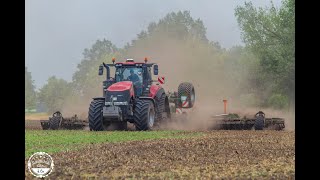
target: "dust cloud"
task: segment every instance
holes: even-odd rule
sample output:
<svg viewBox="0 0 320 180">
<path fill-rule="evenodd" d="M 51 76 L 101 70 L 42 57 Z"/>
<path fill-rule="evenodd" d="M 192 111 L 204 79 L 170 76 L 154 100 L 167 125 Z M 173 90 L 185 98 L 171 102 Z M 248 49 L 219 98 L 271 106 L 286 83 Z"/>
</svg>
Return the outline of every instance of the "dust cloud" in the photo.
<svg viewBox="0 0 320 180">
<path fill-rule="evenodd" d="M 92 100 L 82 100 L 81 102 L 72 104 L 68 102 L 66 102 L 62 109 L 61 114 L 62 112 L 63 117 L 70 117 L 76 115 L 81 119 L 83 119 L 84 120 L 88 118 L 88 114 L 90 102 Z"/>
<path fill-rule="evenodd" d="M 223 99 L 227 99 L 227 113 L 237 113 L 241 116 L 252 117 L 260 110 L 266 113 L 266 117 L 276 117 L 285 118 L 286 122 L 286 129 L 293 130 L 295 121 L 294 110 L 286 111 L 282 111 L 257 107 L 255 108 L 249 107 L 239 101 L 239 98 L 234 96 L 237 92 L 232 83 L 227 81 L 227 75 L 233 72 L 226 72 L 224 67 L 225 65 L 219 56 L 219 54 L 214 54 L 203 47 L 207 46 L 200 42 L 192 46 L 179 41 L 166 38 L 162 38 L 161 40 L 153 41 L 157 43 L 146 42 L 144 45 L 138 45 L 130 49 L 128 55 L 138 61 L 142 61 L 144 57 L 148 57 L 150 62 L 158 63 L 159 67 L 159 76 L 165 76 L 165 83 L 162 87 L 167 91 L 177 91 L 178 87 L 181 82 L 191 82 L 194 86 L 196 94 L 196 100 L 194 108 L 183 110 L 188 113 L 187 121 L 181 123 L 179 119 L 184 118 L 183 116 L 178 118 L 177 122 L 173 122 L 169 125 L 164 125 L 163 127 L 170 129 L 201 130 L 206 130 L 212 121 L 212 116 L 224 113 Z M 240 75 L 239 79 L 244 78 L 246 75 Z M 157 77 L 152 78 L 156 79 Z"/>
</svg>

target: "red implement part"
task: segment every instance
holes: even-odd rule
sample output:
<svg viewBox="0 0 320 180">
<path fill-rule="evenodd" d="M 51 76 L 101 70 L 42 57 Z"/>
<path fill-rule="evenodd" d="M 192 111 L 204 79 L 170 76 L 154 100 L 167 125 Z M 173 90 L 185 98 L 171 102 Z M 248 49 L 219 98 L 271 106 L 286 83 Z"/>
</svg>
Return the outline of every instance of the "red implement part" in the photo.
<svg viewBox="0 0 320 180">
<path fill-rule="evenodd" d="M 223 100 L 224 104 L 224 114 L 226 114 L 227 102 L 227 100 Z"/>
<path fill-rule="evenodd" d="M 164 84 L 165 82 L 165 77 L 161 76 L 163 77 L 158 77 L 158 81 L 160 84 Z"/>
</svg>

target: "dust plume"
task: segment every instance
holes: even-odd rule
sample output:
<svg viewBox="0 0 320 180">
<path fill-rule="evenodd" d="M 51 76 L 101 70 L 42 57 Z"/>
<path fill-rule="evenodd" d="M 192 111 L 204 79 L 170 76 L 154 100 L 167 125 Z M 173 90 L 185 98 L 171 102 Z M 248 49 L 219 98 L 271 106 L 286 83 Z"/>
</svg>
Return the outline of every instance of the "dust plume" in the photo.
<svg viewBox="0 0 320 180">
<path fill-rule="evenodd" d="M 65 117 L 70 117 L 75 115 L 76 114 L 80 119 L 85 120 L 88 118 L 88 113 L 91 101 L 92 101 L 92 98 L 96 97 L 100 97 L 103 95 L 102 94 L 98 93 L 102 91 L 102 86 L 97 85 L 97 86 L 93 91 L 89 91 L 89 93 L 83 96 L 79 96 L 75 95 L 68 97 L 66 99 L 62 108 L 61 112 L 64 118 Z"/>
<path fill-rule="evenodd" d="M 66 102 L 63 107 L 61 112 L 63 116 L 64 117 L 70 117 L 75 115 L 75 114 L 81 119 L 87 119 L 88 115 L 88 113 L 90 102 L 92 100 L 82 100 L 77 103 L 75 103 L 71 101 L 66 101 Z"/>
<path fill-rule="evenodd" d="M 175 40 L 168 38 L 161 38 L 157 39 L 152 39 L 144 43 L 138 44 L 130 49 L 128 55 L 138 61 L 142 61 L 143 57 L 149 57 L 149 62 L 153 62 L 159 64 L 159 76 L 164 76 L 166 80 L 163 86 L 166 91 L 177 91 L 178 87 L 181 82 L 191 82 L 194 86 L 196 94 L 196 100 L 194 109 L 184 111 L 188 113 L 188 121 L 183 123 L 176 122 L 164 127 L 171 129 L 183 129 L 188 130 L 205 129 L 209 127 L 208 121 L 212 120 L 211 116 L 224 113 L 223 99 L 228 99 L 227 109 L 227 113 L 236 113 L 242 116 L 253 116 L 260 110 L 264 111 L 267 117 L 281 117 L 286 119 L 286 129 L 294 129 L 294 111 L 283 111 L 260 108 L 259 107 L 253 108 L 241 102 L 237 94 L 240 94 L 233 82 L 228 81 L 228 75 L 233 73 L 228 71 L 227 65 L 221 57 L 221 53 L 214 47 L 200 41 L 192 42 Z M 238 75 L 239 80 L 245 81 L 246 73 Z M 156 79 L 157 77 L 152 78 Z"/>
<path fill-rule="evenodd" d="M 159 64 L 159 76 L 164 76 L 166 80 L 163 86 L 166 91 L 177 91 L 180 83 L 185 82 L 190 82 L 194 85 L 196 97 L 195 107 L 191 110 L 185 110 L 186 112 L 193 111 L 190 114 L 192 120 L 188 123 L 179 123 L 173 124 L 168 128 L 183 129 L 205 128 L 206 119 L 210 119 L 210 116 L 223 113 L 223 105 L 222 100 L 228 97 L 228 89 L 225 88 L 224 75 L 219 67 L 222 67 L 223 63 L 220 58 L 218 53 L 210 51 L 205 47 L 209 45 L 202 42 L 189 42 L 174 40 L 167 38 L 162 38 L 155 40 L 151 40 L 144 45 L 132 47 L 129 51 L 129 56 L 134 58 L 137 61 L 145 56 L 149 57 L 149 62 L 153 62 Z M 152 78 L 156 79 L 157 77 Z"/>
</svg>

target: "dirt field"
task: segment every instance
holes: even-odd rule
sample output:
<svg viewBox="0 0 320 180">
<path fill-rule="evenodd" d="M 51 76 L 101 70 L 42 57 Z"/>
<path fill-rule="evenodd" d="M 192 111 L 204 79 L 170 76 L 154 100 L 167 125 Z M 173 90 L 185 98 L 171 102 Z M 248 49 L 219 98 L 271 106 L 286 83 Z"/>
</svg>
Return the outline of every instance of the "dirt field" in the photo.
<svg viewBox="0 0 320 180">
<path fill-rule="evenodd" d="M 214 131 L 210 132 L 203 132 L 203 136 L 199 136 L 176 139 L 163 139 L 125 142 L 94 144 L 89 145 L 82 149 L 73 151 L 54 153 L 52 155 L 55 166 L 53 173 L 49 175 L 48 179 L 90 179 L 92 178 L 115 179 L 193 179 L 197 178 L 204 179 L 250 179 L 254 178 L 263 179 L 294 179 L 295 173 L 295 133 L 292 131 Z M 34 178 L 26 168 L 26 179 L 32 179 Z"/>
</svg>

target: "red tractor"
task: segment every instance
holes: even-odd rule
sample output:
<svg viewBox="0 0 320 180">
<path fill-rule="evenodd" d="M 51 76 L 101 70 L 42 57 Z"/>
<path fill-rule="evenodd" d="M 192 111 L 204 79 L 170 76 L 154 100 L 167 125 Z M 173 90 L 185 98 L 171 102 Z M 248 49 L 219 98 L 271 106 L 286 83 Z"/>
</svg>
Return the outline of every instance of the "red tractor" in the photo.
<svg viewBox="0 0 320 180">
<path fill-rule="evenodd" d="M 179 84 L 178 92 L 170 93 L 166 94 L 165 90 L 160 85 L 164 79 L 152 80 L 152 75 L 151 71 L 153 66 L 153 74 L 158 76 L 158 65 L 154 63 L 147 63 L 147 58 L 145 58 L 144 62 L 136 62 L 132 59 L 128 59 L 124 62 L 115 63 L 114 57 L 112 60 L 113 64 L 106 64 L 104 63 L 99 66 L 99 75 L 103 75 L 104 67 L 106 70 L 106 79 L 103 83 L 103 97 L 94 97 L 90 105 L 88 115 L 89 127 L 91 131 L 101 131 L 110 129 L 121 130 L 127 129 L 127 122 L 133 123 L 138 131 L 147 130 L 151 130 L 156 126 L 171 119 L 171 113 L 169 103 L 174 103 L 177 108 L 192 108 L 195 102 L 195 91 L 192 84 L 187 82 Z M 110 67 L 115 67 L 115 74 L 114 78 L 110 76 Z"/>
</svg>

